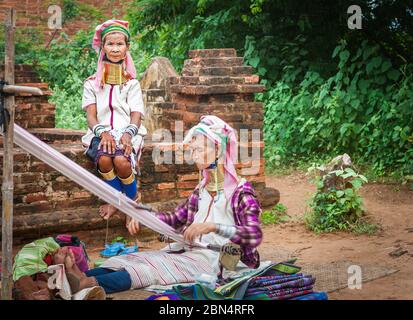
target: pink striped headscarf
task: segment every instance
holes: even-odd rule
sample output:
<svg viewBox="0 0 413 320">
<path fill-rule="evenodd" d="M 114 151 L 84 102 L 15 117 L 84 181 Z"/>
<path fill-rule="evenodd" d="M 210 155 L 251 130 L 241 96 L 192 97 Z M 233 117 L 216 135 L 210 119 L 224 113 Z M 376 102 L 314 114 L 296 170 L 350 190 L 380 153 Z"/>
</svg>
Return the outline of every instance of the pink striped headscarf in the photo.
<svg viewBox="0 0 413 320">
<path fill-rule="evenodd" d="M 96 73 L 92 76 L 94 79 L 95 85 L 97 89 L 101 88 L 103 83 L 103 67 L 104 51 L 102 47 L 103 45 L 102 33 L 107 27 L 117 25 L 121 26 L 129 31 L 129 24 L 127 21 L 119 20 L 109 20 L 95 27 L 95 33 L 93 39 L 92 46 L 98 54 L 99 57 L 98 60 Z M 126 71 L 131 79 L 136 79 L 136 69 L 131 55 L 128 49 L 125 58 L 123 62 L 123 66 Z M 129 42 L 129 36 L 125 33 L 124 33 L 127 37 Z M 123 32 L 118 30 L 112 32 Z"/>
<path fill-rule="evenodd" d="M 183 142 L 188 144 L 194 136 L 198 134 L 202 134 L 216 144 L 220 145 L 221 147 L 222 160 L 224 165 L 224 190 L 226 198 L 229 201 L 238 184 L 238 178 L 235 167 L 235 164 L 237 160 L 238 144 L 234 129 L 218 117 L 211 115 L 201 116 L 200 123 L 190 129 Z M 207 169 L 203 169 L 203 179 L 200 186 L 204 187 L 209 180 L 209 173 Z"/>
</svg>

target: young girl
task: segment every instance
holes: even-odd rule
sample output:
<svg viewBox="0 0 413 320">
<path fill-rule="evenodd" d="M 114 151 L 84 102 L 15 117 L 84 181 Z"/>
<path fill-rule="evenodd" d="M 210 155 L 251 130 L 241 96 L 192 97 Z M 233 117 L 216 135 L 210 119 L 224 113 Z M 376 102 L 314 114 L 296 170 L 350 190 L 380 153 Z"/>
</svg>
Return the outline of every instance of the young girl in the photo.
<svg viewBox="0 0 413 320">
<path fill-rule="evenodd" d="M 111 186 L 117 190 L 124 193 L 131 199 L 137 199 L 136 167 L 140 157 L 143 144 L 143 137 L 147 132 L 141 123 L 144 115 L 144 107 L 140 85 L 136 77 L 136 72 L 133 60 L 129 52 L 130 42 L 130 35 L 127 21 L 115 20 L 109 20 L 96 27 L 96 31 L 93 40 L 93 47 L 99 54 L 96 73 L 88 78 L 84 83 L 82 107 L 87 113 L 88 131 L 82 138 L 82 143 L 87 149 L 86 153 L 94 162 L 100 175 Z M 116 208 L 107 204 L 99 208 L 100 215 L 106 219 L 116 212 Z M 128 224 L 130 219 L 126 219 Z"/>
<path fill-rule="evenodd" d="M 113 257 L 105 261 L 101 267 L 87 271 L 86 275 L 80 276 L 79 289 L 89 286 L 101 286 L 108 293 L 154 285 L 168 285 L 177 283 L 194 282 L 195 275 L 203 273 L 220 273 L 219 253 L 208 249 L 193 247 L 189 244 L 195 240 L 217 246 L 222 246 L 230 242 L 240 245 L 241 253 L 241 265 L 256 269 L 260 264 L 257 246 L 262 242 L 262 233 L 259 220 L 261 209 L 255 193 L 250 183 L 238 177 L 234 165 L 238 150 L 234 129 L 216 116 L 203 116 L 199 124 L 190 130 L 184 141 L 189 142 L 192 158 L 202 174 L 203 179 L 186 201 L 172 212 L 155 214 L 158 218 L 170 225 L 183 234 L 186 244 L 173 243 L 160 251 L 141 252 Z M 132 220 L 130 225 L 134 226 L 136 222 Z"/>
</svg>

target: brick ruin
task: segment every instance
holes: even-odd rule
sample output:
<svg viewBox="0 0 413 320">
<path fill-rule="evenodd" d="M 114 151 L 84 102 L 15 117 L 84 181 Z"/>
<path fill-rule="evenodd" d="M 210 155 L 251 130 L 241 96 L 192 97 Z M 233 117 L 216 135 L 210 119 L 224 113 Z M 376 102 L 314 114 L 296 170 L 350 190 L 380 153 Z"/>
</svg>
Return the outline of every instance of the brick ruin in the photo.
<svg viewBox="0 0 413 320">
<path fill-rule="evenodd" d="M 250 152 L 252 146 L 258 147 L 260 156 L 237 164 L 238 173 L 254 184 L 263 207 L 271 206 L 279 202 L 279 194 L 277 190 L 266 187 L 265 182 L 263 152 L 263 140 L 251 143 L 251 129 L 262 129 L 263 113 L 263 104 L 254 100 L 254 93 L 263 91 L 264 87 L 258 84 L 258 78 L 251 67 L 243 66 L 243 59 L 236 56 L 235 49 L 191 50 L 180 75 L 175 71 L 168 59 L 160 57 L 154 59 L 140 80 L 146 109 L 145 125 L 150 133 L 145 138 L 145 145 L 141 160 L 141 174 L 139 181 L 141 201 L 161 210 L 171 209 L 178 203 L 184 200 L 197 184 L 199 180 L 198 172 L 195 166 L 184 163 L 180 164 L 162 164 L 152 157 L 153 151 L 161 150 L 171 152 L 174 160 L 182 158 L 179 141 L 186 130 L 197 123 L 202 114 L 213 114 L 218 116 L 238 130 L 248 129 L 248 143 L 240 144 L 240 152 Z M 37 159 L 16 146 L 14 157 L 14 234 L 16 238 L 27 239 L 65 232 L 73 232 L 83 230 L 102 230 L 106 228 L 106 222 L 97 215 L 97 209 L 102 202 L 93 195 Z M 83 167 L 94 173 L 93 165 L 85 155 L 80 140 L 85 131 L 54 128 L 55 106 L 47 101 L 51 93 L 46 84 L 40 82 L 30 65 L 16 65 L 16 84 L 24 84 L 39 87 L 44 91 L 44 96 L 32 96 L 16 97 L 16 123 L 28 129 L 32 133 Z M 173 142 L 160 141 L 159 129 L 167 129 L 173 131 Z M 110 220 L 110 228 L 119 228 L 123 223 L 120 218 L 115 217 Z M 156 236 L 149 229 L 139 236 L 146 238 Z M 2 149 L 0 149 L 0 165 L 2 173 Z M 183 124 L 175 128 L 176 123 Z M 3 72 L 0 68 L 0 79 Z"/>
<path fill-rule="evenodd" d="M 74 35 L 79 29 L 86 30 L 90 27 L 91 14 L 100 15 L 102 21 L 116 17 L 121 17 L 127 12 L 127 8 L 131 5 L 131 0 L 92 0 L 72 1 L 78 11 L 75 17 L 71 18 L 62 25 L 62 29 L 54 30 L 48 28 L 48 21 L 55 12 L 49 11 L 49 7 L 53 5 L 59 5 L 63 13 L 64 9 L 63 1 L 28 0 L 24 1 L 20 0 L 4 0 L 0 2 L 0 21 L 4 21 L 7 9 L 12 8 L 16 9 L 16 26 L 22 37 L 30 34 L 34 31 L 42 36 L 41 38 L 46 44 L 53 39 L 59 38 L 63 32 L 70 36 Z"/>
</svg>

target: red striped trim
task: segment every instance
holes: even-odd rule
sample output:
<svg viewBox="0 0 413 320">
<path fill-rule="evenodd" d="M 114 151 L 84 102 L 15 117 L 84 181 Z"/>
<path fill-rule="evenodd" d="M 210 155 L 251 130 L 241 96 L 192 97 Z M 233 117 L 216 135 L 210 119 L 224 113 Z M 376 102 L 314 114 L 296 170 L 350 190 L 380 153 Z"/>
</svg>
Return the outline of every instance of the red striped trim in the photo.
<svg viewBox="0 0 413 320">
<path fill-rule="evenodd" d="M 111 113 L 110 121 L 111 129 L 113 129 L 113 117 L 114 115 L 112 103 L 112 98 L 114 85 L 111 84 L 111 88 L 109 94 L 109 106 Z"/>
</svg>

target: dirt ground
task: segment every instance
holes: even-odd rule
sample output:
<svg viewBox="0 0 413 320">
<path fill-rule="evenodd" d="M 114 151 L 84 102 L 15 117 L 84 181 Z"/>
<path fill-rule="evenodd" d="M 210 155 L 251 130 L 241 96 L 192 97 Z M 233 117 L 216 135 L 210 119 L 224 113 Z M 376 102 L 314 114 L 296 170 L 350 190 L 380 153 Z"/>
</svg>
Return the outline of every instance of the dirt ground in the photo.
<svg viewBox="0 0 413 320">
<path fill-rule="evenodd" d="M 280 202 L 288 208 L 287 213 L 291 218 L 288 222 L 273 226 L 264 226 L 264 240 L 260 247 L 261 257 L 271 257 L 271 252 L 281 250 L 292 253 L 298 258 L 297 265 L 301 263 L 318 265 L 344 261 L 350 261 L 355 264 L 366 265 L 375 265 L 400 270 L 388 276 L 364 283 L 361 289 L 342 289 L 328 294 L 330 299 L 413 299 L 413 192 L 406 187 L 398 185 L 369 184 L 361 188 L 367 215 L 371 221 L 380 225 L 380 230 L 374 235 L 358 235 L 344 232 L 318 235 L 306 228 L 303 221 L 303 216 L 306 209 L 306 202 L 315 190 L 314 186 L 310 183 L 304 173 L 297 172 L 293 174 L 281 176 L 267 176 L 267 186 L 273 187 L 279 190 L 281 194 Z M 165 244 L 154 241 L 145 245 L 141 250 L 151 250 L 161 248 Z M 389 253 L 400 247 L 408 251 L 400 257 L 391 257 Z M 90 246 L 92 260 L 98 257 L 99 247 Z"/>
<path fill-rule="evenodd" d="M 298 258 L 297 263 L 320 265 L 343 261 L 350 261 L 354 264 L 367 265 L 375 264 L 382 267 L 386 267 L 399 270 L 397 273 L 362 284 L 362 289 L 342 289 L 328 294 L 330 299 L 413 299 L 413 192 L 404 186 L 396 185 L 370 184 L 362 187 L 361 191 L 368 217 L 371 221 L 380 225 L 380 229 L 374 236 L 346 233 L 323 234 L 317 235 L 304 227 L 303 216 L 306 209 L 306 202 L 315 190 L 303 173 L 295 172 L 294 174 L 279 176 L 267 176 L 267 186 L 273 187 L 279 190 L 281 194 L 280 202 L 288 208 L 286 213 L 292 218 L 287 222 L 273 226 L 263 226 L 264 240 L 260 247 L 261 257 L 271 257 L 271 253 L 280 249 L 292 253 Z M 104 240 L 88 236 L 88 232 L 79 232 L 78 236 L 88 244 L 88 252 L 92 261 L 98 258 Z M 153 241 L 141 245 L 141 251 L 159 249 L 166 244 Z M 388 254 L 398 248 L 409 251 L 399 257 L 393 257 Z M 16 246 L 14 252 L 21 246 Z"/>
<path fill-rule="evenodd" d="M 369 219 L 381 226 L 380 231 L 371 236 L 342 233 L 316 235 L 305 227 L 302 218 L 306 208 L 306 202 L 315 190 L 303 173 L 296 173 L 286 176 L 267 176 L 267 185 L 279 189 L 281 194 L 280 202 L 288 208 L 287 214 L 291 216 L 291 221 L 280 225 L 264 228 L 264 242 L 261 247 L 262 252 L 269 251 L 274 244 L 296 253 L 298 258 L 297 265 L 301 261 L 314 264 L 329 263 L 346 260 L 362 264 L 374 264 L 399 269 L 397 273 L 362 284 L 362 289 L 342 289 L 329 294 L 329 299 L 413 299 L 413 192 L 404 186 L 394 185 L 369 184 L 361 188 L 361 192 Z M 399 257 L 392 257 L 388 254 L 399 247 L 406 249 L 407 253 Z"/>
</svg>

